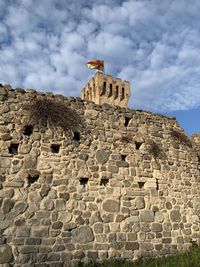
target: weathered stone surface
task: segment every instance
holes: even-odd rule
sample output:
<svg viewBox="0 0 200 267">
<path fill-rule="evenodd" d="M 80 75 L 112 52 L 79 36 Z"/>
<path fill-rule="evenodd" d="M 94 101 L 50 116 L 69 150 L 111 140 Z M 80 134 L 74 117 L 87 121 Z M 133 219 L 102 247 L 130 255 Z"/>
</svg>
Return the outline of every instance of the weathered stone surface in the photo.
<svg viewBox="0 0 200 267">
<path fill-rule="evenodd" d="M 141 222 L 153 222 L 154 220 L 154 215 L 153 211 L 144 210 L 146 211 L 141 211 L 140 216 Z"/>
<path fill-rule="evenodd" d="M 96 154 L 96 158 L 98 162 L 99 163 L 103 164 L 107 162 L 110 154 L 109 152 L 103 149 L 99 150 L 97 150 Z"/>
<path fill-rule="evenodd" d="M 104 202 L 102 207 L 104 208 L 102 209 L 108 212 L 119 212 L 120 208 L 120 203 L 118 201 L 110 199 L 109 199 Z"/>
<path fill-rule="evenodd" d="M 137 209 L 144 209 L 145 207 L 145 203 L 144 198 L 140 197 L 137 197 L 135 203 Z"/>
<path fill-rule="evenodd" d="M 18 215 L 25 212 L 28 206 L 28 204 L 24 202 L 18 202 L 14 207 L 14 211 L 16 214 L 17 215 Z"/>
<path fill-rule="evenodd" d="M 50 186 L 46 184 L 44 184 L 41 189 L 40 194 L 42 198 L 48 195 L 48 193 L 50 190 Z"/>
<path fill-rule="evenodd" d="M 4 199 L 2 206 L 2 209 L 3 213 L 7 213 L 10 212 L 14 205 L 14 201 L 9 199 Z"/>
<path fill-rule="evenodd" d="M 91 242 L 94 240 L 94 235 L 92 230 L 91 227 L 87 226 L 82 226 L 73 230 L 72 231 L 72 242 L 77 243 L 83 244 Z"/>
<path fill-rule="evenodd" d="M 24 161 L 24 169 L 33 169 L 37 168 L 37 155 L 34 153 L 26 155 L 25 154 Z"/>
<path fill-rule="evenodd" d="M 138 242 L 126 242 L 125 245 L 125 249 L 128 250 L 132 250 L 133 251 L 139 249 L 139 245 Z"/>
<path fill-rule="evenodd" d="M 180 222 L 181 220 L 181 215 L 179 211 L 177 210 L 172 210 L 170 214 L 171 220 L 173 222 Z"/>
<path fill-rule="evenodd" d="M 0 264 L 10 263 L 12 261 L 13 257 L 12 250 L 10 246 L 5 244 L 6 245 L 0 245 Z"/>
</svg>

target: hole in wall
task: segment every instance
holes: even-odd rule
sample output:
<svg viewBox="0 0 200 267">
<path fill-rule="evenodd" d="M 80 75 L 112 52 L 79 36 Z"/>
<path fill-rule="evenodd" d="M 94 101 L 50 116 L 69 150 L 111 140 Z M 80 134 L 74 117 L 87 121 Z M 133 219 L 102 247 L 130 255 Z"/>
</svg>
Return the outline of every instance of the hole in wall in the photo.
<svg viewBox="0 0 200 267">
<path fill-rule="evenodd" d="M 38 181 L 39 177 L 39 174 L 34 174 L 36 175 L 32 174 L 33 175 L 29 174 L 27 178 L 28 182 L 28 186 L 29 186 L 34 183 Z"/>
<path fill-rule="evenodd" d="M 31 125 L 25 125 L 23 132 L 24 135 L 30 136 L 33 132 L 33 126 Z"/>
<path fill-rule="evenodd" d="M 126 159 L 127 155 L 121 155 L 121 159 L 122 161 L 126 161 Z"/>
<path fill-rule="evenodd" d="M 85 187 L 87 184 L 89 180 L 90 179 L 86 177 L 82 177 L 78 180 L 80 181 L 80 185 L 83 185 Z"/>
<path fill-rule="evenodd" d="M 127 127 L 131 119 L 132 118 L 126 117 L 125 116 L 125 121 L 124 126 Z"/>
<path fill-rule="evenodd" d="M 110 179 L 104 178 L 102 178 L 100 182 L 100 185 L 106 186 L 108 184 L 109 180 Z"/>
<path fill-rule="evenodd" d="M 156 189 L 159 190 L 159 186 L 158 179 L 156 179 Z"/>
<path fill-rule="evenodd" d="M 139 150 L 142 144 L 142 142 L 136 142 L 138 141 L 135 142 L 136 150 Z"/>
<path fill-rule="evenodd" d="M 80 141 L 80 133 L 78 132 L 74 132 L 73 140 Z"/>
<path fill-rule="evenodd" d="M 61 144 L 51 144 L 51 152 L 54 153 L 59 153 L 60 145 Z"/>
<path fill-rule="evenodd" d="M 9 148 L 9 152 L 10 154 L 17 155 L 18 153 L 18 148 L 19 144 L 17 143 L 11 143 L 10 147 Z"/>
<path fill-rule="evenodd" d="M 144 188 L 144 186 L 145 182 L 138 182 L 138 185 L 140 189 Z"/>
</svg>

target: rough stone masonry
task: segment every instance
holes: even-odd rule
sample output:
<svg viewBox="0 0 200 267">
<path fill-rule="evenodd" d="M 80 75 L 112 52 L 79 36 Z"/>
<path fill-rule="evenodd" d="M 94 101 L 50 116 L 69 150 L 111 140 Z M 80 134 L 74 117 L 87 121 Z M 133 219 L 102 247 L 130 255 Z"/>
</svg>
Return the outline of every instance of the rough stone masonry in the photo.
<svg viewBox="0 0 200 267">
<path fill-rule="evenodd" d="M 35 266 L 65 267 L 74 266 L 79 262 L 98 261 L 116 258 L 132 260 L 142 257 L 167 255 L 179 250 L 187 249 L 193 241 L 199 243 L 200 239 L 199 227 L 200 223 L 200 157 L 198 148 L 200 137 L 196 134 L 190 141 L 179 126 L 175 119 L 144 111 L 113 107 L 105 104 L 100 106 L 77 98 L 68 98 L 58 95 L 39 93 L 33 90 L 12 89 L 9 85 L 0 88 L 0 266 L 28 267 Z M 36 99 L 46 98 L 59 101 L 76 111 L 84 119 L 87 131 L 65 133 L 62 129 L 54 129 L 49 127 L 46 131 L 35 126 L 26 124 L 26 112 L 22 109 L 23 104 L 30 103 Z"/>
</svg>

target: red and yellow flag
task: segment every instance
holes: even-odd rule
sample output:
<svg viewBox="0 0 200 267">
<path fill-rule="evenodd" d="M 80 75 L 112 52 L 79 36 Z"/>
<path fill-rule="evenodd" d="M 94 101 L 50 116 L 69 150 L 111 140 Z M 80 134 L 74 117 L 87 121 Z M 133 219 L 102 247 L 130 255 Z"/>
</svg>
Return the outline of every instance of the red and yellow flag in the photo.
<svg viewBox="0 0 200 267">
<path fill-rule="evenodd" d="M 87 67 L 91 69 L 97 69 L 103 71 L 104 71 L 104 61 L 102 60 L 92 60 L 88 62 L 87 63 Z"/>
</svg>

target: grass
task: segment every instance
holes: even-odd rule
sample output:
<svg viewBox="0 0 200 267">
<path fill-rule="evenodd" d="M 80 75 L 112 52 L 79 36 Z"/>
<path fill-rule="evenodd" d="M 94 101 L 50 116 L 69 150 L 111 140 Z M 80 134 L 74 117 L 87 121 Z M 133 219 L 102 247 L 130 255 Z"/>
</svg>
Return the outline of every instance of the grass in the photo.
<svg viewBox="0 0 200 267">
<path fill-rule="evenodd" d="M 83 264 L 79 266 L 88 267 L 200 267 L 200 249 L 198 246 L 197 248 L 193 248 L 183 253 L 175 254 L 171 256 L 152 259 L 141 259 L 137 261 L 123 261 L 117 260 L 119 261 L 106 261 L 101 263 L 97 263 Z"/>
</svg>

